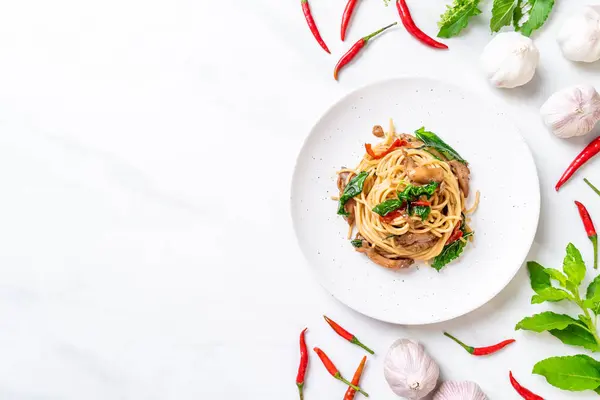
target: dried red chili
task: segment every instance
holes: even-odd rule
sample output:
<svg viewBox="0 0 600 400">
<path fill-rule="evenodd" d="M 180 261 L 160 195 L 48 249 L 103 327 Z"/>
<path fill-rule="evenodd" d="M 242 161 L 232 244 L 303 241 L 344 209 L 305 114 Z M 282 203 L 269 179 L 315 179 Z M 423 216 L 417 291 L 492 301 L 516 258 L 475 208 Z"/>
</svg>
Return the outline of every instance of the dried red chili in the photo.
<svg viewBox="0 0 600 400">
<path fill-rule="evenodd" d="M 368 394 L 359 387 L 349 382 L 344 378 L 343 378 L 341 374 L 337 368 L 324 352 L 319 348 L 315 346 L 314 351 L 315 351 L 327 370 L 334 378 L 341 381 L 355 390 L 356 390 L 368 398 Z"/>
<path fill-rule="evenodd" d="M 459 222 L 455 228 L 453 232 L 448 239 L 446 243 L 446 245 L 450 244 L 462 238 L 463 234 L 462 230 L 460 229 L 461 225 Z"/>
<path fill-rule="evenodd" d="M 542 397 L 535 394 L 529 390 L 520 385 L 513 376 L 512 372 L 510 370 L 509 375 L 509 376 L 511 384 L 516 391 L 520 394 L 523 399 L 528 400 L 544 400 Z"/>
<path fill-rule="evenodd" d="M 352 379 L 351 383 L 358 386 L 360 381 L 360 380 L 367 358 L 368 357 L 364 356 L 359 365 Z M 356 392 L 356 390 L 351 387 L 348 387 L 343 400 L 354 400 Z"/>
<path fill-rule="evenodd" d="M 348 0 L 347 4 L 344 11 L 342 18 L 341 29 L 341 40 L 344 41 L 345 39 L 346 31 L 348 27 L 349 23 L 358 0 Z"/>
<path fill-rule="evenodd" d="M 408 145 L 408 142 L 404 140 L 398 139 L 396 139 L 390 146 L 388 149 L 379 154 L 376 154 L 373 150 L 371 144 L 365 144 L 365 149 L 367 153 L 368 154 L 374 159 L 380 159 L 384 157 L 397 148 L 402 147 Z"/>
<path fill-rule="evenodd" d="M 586 208 L 581 202 L 575 201 L 575 204 L 577 207 L 582 221 L 588 237 L 593 244 L 594 256 L 594 269 L 598 269 L 598 237 L 592 220 L 589 213 Z"/>
<path fill-rule="evenodd" d="M 301 0 L 302 9 L 307 22 L 310 29 L 313 35 L 319 44 L 326 52 L 330 54 L 330 51 L 321 36 L 313 17 L 311 11 L 310 6 L 307 0 Z"/>
<path fill-rule="evenodd" d="M 334 69 L 334 79 L 337 80 L 338 78 L 339 71 L 357 56 L 357 55 L 361 50 L 366 45 L 369 40 L 378 35 L 389 28 L 397 24 L 397 22 L 395 22 L 368 35 L 358 40 L 340 59 L 336 65 Z"/>
<path fill-rule="evenodd" d="M 299 392 L 300 400 L 303 400 L 303 392 L 305 376 L 308 364 L 308 355 L 307 348 L 305 340 L 305 332 L 307 331 L 307 327 L 301 332 L 299 341 L 300 347 L 300 362 L 296 382 Z"/>
<path fill-rule="evenodd" d="M 375 354 L 372 350 L 359 341 L 357 337 L 347 331 L 334 321 L 324 315 L 325 320 L 338 335 L 342 337 L 348 341 L 361 347 L 371 354 Z"/>
<path fill-rule="evenodd" d="M 462 347 L 468 352 L 476 356 L 480 356 L 492 354 L 500 350 L 510 344 L 516 341 L 513 339 L 506 340 L 499 343 L 491 346 L 481 347 L 475 347 L 469 346 L 465 344 L 450 334 L 444 331 L 444 335 L 450 338 L 457 343 Z"/>
<path fill-rule="evenodd" d="M 384 216 L 380 216 L 380 219 L 384 222 L 389 224 L 393 222 L 396 218 L 402 216 L 405 211 L 406 207 L 404 206 L 399 209 L 396 210 L 389 213 Z"/>
<path fill-rule="evenodd" d="M 402 22 L 405 27 L 410 34 L 424 44 L 431 47 L 441 49 L 448 49 L 448 46 L 435 40 L 426 34 L 416 26 L 406 2 L 406 0 L 397 0 L 396 5 Z"/>
<path fill-rule="evenodd" d="M 577 170 L 590 159 L 596 155 L 600 152 L 600 136 L 599 136 L 587 145 L 582 151 L 572 162 L 563 174 L 555 186 L 555 190 L 558 191 L 563 184 L 566 183 Z"/>
</svg>

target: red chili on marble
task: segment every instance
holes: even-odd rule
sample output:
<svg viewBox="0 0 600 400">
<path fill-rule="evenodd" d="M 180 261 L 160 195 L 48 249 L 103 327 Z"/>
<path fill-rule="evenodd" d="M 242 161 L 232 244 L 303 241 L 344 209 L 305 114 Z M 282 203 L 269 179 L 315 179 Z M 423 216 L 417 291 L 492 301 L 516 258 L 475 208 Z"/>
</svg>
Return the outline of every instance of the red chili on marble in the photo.
<svg viewBox="0 0 600 400">
<path fill-rule="evenodd" d="M 308 0 L 301 0 L 302 9 L 306 20 L 309 27 L 313 35 L 319 44 L 326 52 L 330 54 L 330 51 L 321 36 L 313 17 Z"/>
<path fill-rule="evenodd" d="M 535 394 L 529 390 L 520 385 L 518 381 L 514 378 L 512 373 L 510 370 L 509 375 L 509 377 L 511 384 L 516 391 L 520 394 L 523 399 L 528 400 L 544 400 L 542 397 Z"/>
<path fill-rule="evenodd" d="M 343 328 L 334 321 L 324 315 L 325 320 L 338 335 L 342 337 L 348 341 L 361 347 L 371 354 L 375 354 L 372 350 L 359 341 L 356 336 L 350 333 Z"/>
<path fill-rule="evenodd" d="M 582 221 L 588 237 L 593 244 L 594 256 L 594 269 L 598 269 L 598 237 L 593 223 L 589 213 L 586 208 L 581 202 L 575 201 L 575 204 L 577 207 Z"/>
<path fill-rule="evenodd" d="M 450 338 L 457 343 L 462 347 L 468 352 L 476 356 L 482 356 L 492 354 L 500 350 L 510 344 L 516 341 L 513 339 L 506 340 L 499 343 L 491 346 L 481 347 L 475 347 L 469 346 L 465 344 L 450 334 L 444 331 L 444 335 Z"/>
<path fill-rule="evenodd" d="M 305 334 L 308 328 L 306 328 L 301 332 L 299 341 L 300 347 L 300 363 L 296 380 L 296 384 L 298 388 L 299 392 L 300 400 L 303 400 L 303 392 L 305 376 L 308 364 L 308 353 L 306 344 L 305 339 Z"/>
</svg>

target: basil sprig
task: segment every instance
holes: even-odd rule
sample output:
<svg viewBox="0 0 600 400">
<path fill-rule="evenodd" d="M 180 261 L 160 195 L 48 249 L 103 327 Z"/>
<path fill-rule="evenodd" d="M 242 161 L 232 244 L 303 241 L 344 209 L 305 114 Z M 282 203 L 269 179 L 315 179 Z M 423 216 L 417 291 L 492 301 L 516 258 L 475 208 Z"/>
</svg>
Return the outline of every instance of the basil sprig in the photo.
<svg viewBox="0 0 600 400">
<path fill-rule="evenodd" d="M 425 147 L 428 147 L 437 150 L 437 152 L 444 156 L 448 161 L 455 160 L 465 164 L 467 163 L 466 160 L 461 157 L 457 151 L 456 151 L 433 132 L 426 131 L 424 127 L 420 127 L 415 133 L 417 138 L 424 143 Z"/>
</svg>

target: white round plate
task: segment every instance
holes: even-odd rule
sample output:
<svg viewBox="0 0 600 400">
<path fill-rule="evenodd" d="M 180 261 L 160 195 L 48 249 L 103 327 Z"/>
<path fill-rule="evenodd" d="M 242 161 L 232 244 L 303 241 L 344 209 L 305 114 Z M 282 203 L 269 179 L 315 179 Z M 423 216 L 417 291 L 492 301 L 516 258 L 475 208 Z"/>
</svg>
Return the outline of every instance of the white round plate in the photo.
<svg viewBox="0 0 600 400">
<path fill-rule="evenodd" d="M 424 324 L 445 321 L 465 314 L 483 305 L 501 291 L 515 275 L 528 253 L 536 231 L 539 216 L 540 194 L 536 168 L 528 147 L 516 128 L 502 113 L 489 107 L 477 96 L 449 84 L 426 78 L 400 78 L 376 83 L 353 92 L 329 109 L 310 132 L 299 155 L 292 183 L 291 208 L 295 230 L 300 246 L 322 285 L 341 302 L 361 313 L 380 320 L 402 324 Z M 437 134 L 460 153 L 468 162 L 472 172 L 471 192 L 481 191 L 481 202 L 470 223 L 475 232 L 475 241 L 467 246 L 462 256 L 439 272 L 424 264 L 401 271 L 390 271 L 374 264 L 362 254 L 355 252 L 347 237 L 347 224 L 336 212 L 337 204 L 329 196 L 338 195 L 335 172 L 342 166 L 355 167 L 364 153 L 364 144 L 378 141 L 371 133 L 372 125 L 379 124 L 387 128 L 389 118 L 393 118 L 397 131 L 410 133 L 423 126 Z M 474 197 L 472 193 L 467 204 L 472 204 Z"/>
</svg>

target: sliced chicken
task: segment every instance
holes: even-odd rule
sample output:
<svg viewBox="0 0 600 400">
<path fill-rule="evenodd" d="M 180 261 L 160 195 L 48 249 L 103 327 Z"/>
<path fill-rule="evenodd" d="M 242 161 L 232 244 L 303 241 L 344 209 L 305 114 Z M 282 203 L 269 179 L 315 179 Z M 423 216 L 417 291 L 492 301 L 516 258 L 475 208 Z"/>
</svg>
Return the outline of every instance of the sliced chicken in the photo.
<svg viewBox="0 0 600 400">
<path fill-rule="evenodd" d="M 370 260 L 379 265 L 385 268 L 396 270 L 408 267 L 414 263 L 414 260 L 410 259 L 403 258 L 397 259 L 391 259 L 384 256 L 378 253 L 374 248 L 370 247 L 368 242 L 360 235 L 356 235 L 356 239 L 362 240 L 362 246 L 356 249 L 357 252 L 365 253 Z"/>
<path fill-rule="evenodd" d="M 406 167 L 408 176 L 414 183 L 421 184 L 427 184 L 433 182 L 439 183 L 443 181 L 443 170 L 440 168 L 425 166 L 417 166 L 411 158 L 406 157 Z"/>
<path fill-rule="evenodd" d="M 403 134 L 405 133 L 401 134 L 396 135 L 401 139 L 407 141 L 410 145 L 409 147 L 413 148 L 417 148 L 423 146 L 424 144 L 423 142 L 419 140 L 414 136 L 409 134 Z"/>
<path fill-rule="evenodd" d="M 464 164 L 456 160 L 453 160 L 448 162 L 454 175 L 457 177 L 460 188 L 465 198 L 469 196 L 469 191 L 470 171 L 466 164 Z"/>
<path fill-rule="evenodd" d="M 383 128 L 379 125 L 374 125 L 372 131 L 373 135 L 380 138 L 383 137 L 384 137 L 385 134 Z"/>
<path fill-rule="evenodd" d="M 438 239 L 435 235 L 429 232 L 421 233 L 409 233 L 411 232 L 395 237 L 396 244 L 410 250 L 415 252 L 419 252 L 423 251 L 432 247 Z"/>
</svg>

